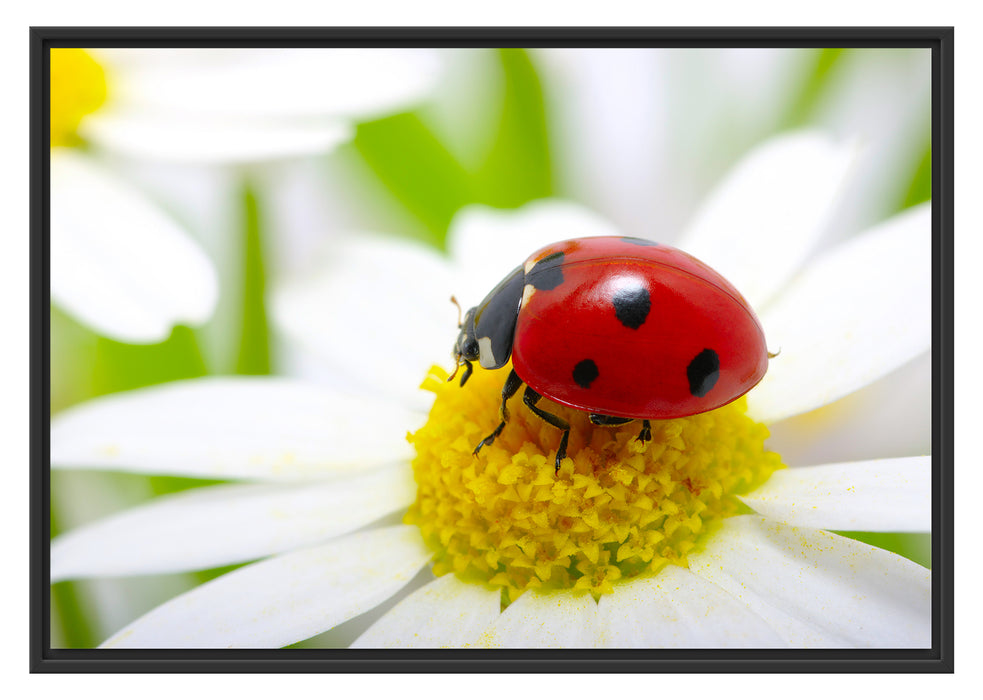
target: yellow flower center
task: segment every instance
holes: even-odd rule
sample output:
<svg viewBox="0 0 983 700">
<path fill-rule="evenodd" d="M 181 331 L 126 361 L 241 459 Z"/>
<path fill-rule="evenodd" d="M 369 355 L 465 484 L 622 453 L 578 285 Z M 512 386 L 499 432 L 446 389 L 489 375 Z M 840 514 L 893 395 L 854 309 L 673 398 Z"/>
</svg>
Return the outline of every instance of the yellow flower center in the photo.
<svg viewBox="0 0 983 700">
<path fill-rule="evenodd" d="M 51 147 L 76 145 L 79 141 L 77 130 L 83 117 L 99 108 L 106 101 L 107 89 L 105 72 L 102 66 L 83 49 L 50 49 L 50 129 Z"/>
<path fill-rule="evenodd" d="M 656 572 L 667 563 L 687 566 L 687 554 L 699 548 L 713 521 L 747 511 L 736 497 L 761 485 L 782 463 L 778 454 L 764 450 L 767 428 L 747 417 L 744 399 L 716 410 L 687 418 L 651 422 L 653 439 L 645 444 L 637 440 L 640 422 L 613 428 L 592 425 L 587 413 L 566 408 L 543 399 L 538 405 L 570 422 L 571 428 L 567 457 L 556 474 L 553 460 L 562 433 L 527 410 L 518 395 L 510 401 L 510 419 L 500 437 L 473 456 L 474 447 L 498 425 L 502 389 L 509 367 L 497 371 L 476 370 L 465 388 L 447 380 L 447 372 L 434 366 L 421 387 L 437 395 L 427 423 L 409 438 L 418 453 L 412 463 L 419 492 L 404 521 L 418 526 L 435 555 L 434 574 L 456 573 L 461 579 L 503 587 L 506 604 L 528 589 L 584 589 L 596 596 L 611 592 L 613 581 Z"/>
</svg>

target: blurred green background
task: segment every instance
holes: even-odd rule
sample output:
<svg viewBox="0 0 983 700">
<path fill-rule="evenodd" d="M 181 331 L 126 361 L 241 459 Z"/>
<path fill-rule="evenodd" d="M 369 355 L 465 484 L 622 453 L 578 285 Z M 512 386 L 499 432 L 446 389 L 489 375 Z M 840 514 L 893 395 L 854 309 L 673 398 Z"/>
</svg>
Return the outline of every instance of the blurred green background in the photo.
<svg viewBox="0 0 983 700">
<path fill-rule="evenodd" d="M 431 105 L 358 124 L 354 140 L 322 159 L 336 173 L 346 173 L 354 219 L 384 220 L 390 233 L 412 237 L 442 249 L 452 217 L 462 206 L 476 202 L 509 209 L 546 196 L 577 197 L 566 176 L 564 142 L 554 130 L 572 104 L 556 98 L 557 72 L 543 69 L 549 63 L 542 52 L 510 49 L 484 52 L 484 69 L 498 74 L 498 81 L 484 89 L 480 80 L 471 81 L 469 99 L 478 99 L 482 119 L 461 118 L 449 130 Z M 266 288 L 278 273 L 273 249 L 278 232 L 266 186 L 267 176 L 256 167 L 235 172 L 232 202 L 234 257 L 221 265 L 223 306 L 210 328 L 175 327 L 167 341 L 153 345 L 130 345 L 97 335 L 57 308 L 51 310 L 51 415 L 93 397 L 174 380 L 217 374 L 266 375 L 283 371 L 265 305 Z M 699 185 L 704 192 L 744 150 L 770 135 L 787 129 L 828 125 L 844 100 L 854 99 L 842 87 L 855 73 L 867 70 L 903 81 L 912 59 L 909 51 L 874 56 L 869 50 L 822 49 L 787 52 L 789 65 L 766 120 L 737 128 L 729 113 L 705 115 L 704 150 L 693 164 L 714 174 Z M 105 582 L 65 582 L 52 586 L 52 644 L 56 647 L 93 647 L 115 630 L 105 610 L 125 597 L 131 610 L 143 611 L 184 589 L 223 573 L 225 569 L 191 574 Z M 200 480 L 97 472 L 52 473 L 51 535 L 156 496 L 203 484 Z M 886 216 L 931 198 L 931 153 L 929 107 L 926 101 L 917 134 L 896 150 L 892 178 L 867 216 Z M 843 533 L 930 566 L 930 541 L 926 535 Z M 222 344 L 211 341 L 222 334 Z"/>
</svg>

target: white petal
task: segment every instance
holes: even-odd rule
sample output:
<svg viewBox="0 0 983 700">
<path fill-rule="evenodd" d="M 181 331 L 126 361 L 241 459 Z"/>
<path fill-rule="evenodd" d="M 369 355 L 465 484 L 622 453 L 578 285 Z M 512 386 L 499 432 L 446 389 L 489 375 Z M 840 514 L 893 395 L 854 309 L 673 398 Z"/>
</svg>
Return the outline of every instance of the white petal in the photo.
<svg viewBox="0 0 983 700">
<path fill-rule="evenodd" d="M 108 110 L 94 115 L 83 122 L 80 129 L 83 135 L 105 149 L 130 156 L 167 161 L 208 164 L 219 163 L 241 163 L 312 154 L 327 153 L 354 136 L 353 128 L 346 122 L 318 120 L 311 121 L 289 120 L 250 121 L 232 118 L 223 119 L 188 115 L 135 113 L 121 110 Z"/>
<path fill-rule="evenodd" d="M 163 52 L 144 49 L 144 55 L 119 56 L 129 62 L 115 61 L 111 75 L 115 97 L 124 104 L 155 111 L 256 118 L 336 115 L 370 117 L 406 107 L 423 98 L 434 85 L 441 71 L 438 52 L 430 50 L 380 49 L 211 50 L 169 49 Z M 109 51 L 99 55 L 112 58 Z"/>
<path fill-rule="evenodd" d="M 801 132 L 777 137 L 752 150 L 727 176 L 705 203 L 678 243 L 680 247 L 715 268 L 735 286 L 755 309 L 760 308 L 795 272 L 822 233 L 838 192 L 855 158 L 855 146 L 838 144 L 818 132 Z"/>
<path fill-rule="evenodd" d="M 430 366 L 436 362 L 451 366 L 451 350 L 457 335 L 456 311 L 450 301 L 454 288 L 447 263 L 431 248 L 391 237 L 363 234 L 345 239 L 332 249 L 327 266 L 311 279 L 300 280 L 276 290 L 272 305 L 275 322 L 290 338 L 317 353 L 329 368 L 360 380 L 384 396 L 393 396 L 414 407 L 433 398 L 418 389 Z"/>
<path fill-rule="evenodd" d="M 211 261 L 188 235 L 144 196 L 89 159 L 61 148 L 51 152 L 50 202 L 51 226 L 51 297 L 58 305 L 102 334 L 127 342 L 146 343 L 165 340 L 176 323 L 200 324 L 210 317 L 217 301 L 217 279 Z"/>
<path fill-rule="evenodd" d="M 331 543 L 283 555 L 241 568 L 198 587 L 156 608 L 119 632 L 101 646 L 114 648 L 261 648 L 280 647 L 302 640 L 329 629 L 377 606 L 406 585 L 431 557 L 414 526 L 397 526 L 357 534 Z"/>
<path fill-rule="evenodd" d="M 598 614 L 603 646 L 610 648 L 756 648 L 785 646 L 783 640 L 759 617 L 744 604 L 722 589 L 681 567 L 670 565 L 662 569 L 657 576 L 642 578 L 615 586 L 612 594 L 602 596 L 598 605 Z"/>
<path fill-rule="evenodd" d="M 413 502 L 416 491 L 410 468 L 399 464 L 351 478 L 297 485 L 239 484 L 200 488 L 166 497 L 69 532 L 51 541 L 51 581 L 73 578 L 120 576 L 200 570 L 251 560 L 305 546 L 352 531 Z"/>
<path fill-rule="evenodd" d="M 465 646 L 474 641 L 484 629 L 493 623 L 500 613 L 501 597 L 500 590 L 487 588 L 481 585 L 463 583 L 453 574 L 443 576 L 414 592 L 389 611 L 352 644 L 352 648 L 449 648 Z"/>
<path fill-rule="evenodd" d="M 597 606 L 592 596 L 586 593 L 565 591 L 544 593 L 532 590 L 523 594 L 505 610 L 489 628 L 485 630 L 472 646 L 490 648 L 596 648 L 600 640 L 598 622 Z"/>
<path fill-rule="evenodd" d="M 790 646 L 814 648 L 872 647 L 884 648 L 931 647 L 931 572 L 895 554 L 820 530 L 791 527 L 752 516 L 739 516 L 725 520 L 720 530 L 712 535 L 704 551 L 689 557 L 690 570 L 731 593 L 764 619 Z"/>
<path fill-rule="evenodd" d="M 580 205 L 559 200 L 537 200 L 517 209 L 498 209 L 482 205 L 471 205 L 461 209 L 452 221 L 448 234 L 448 246 L 458 274 L 457 295 L 465 309 L 478 305 L 497 283 L 538 249 L 553 242 L 578 237 L 622 235 L 612 224 Z"/>
<path fill-rule="evenodd" d="M 56 416 L 51 427 L 51 464 L 61 468 L 93 468 L 226 479 L 242 478 L 267 480 L 317 478 L 399 461 L 413 454 L 405 440 L 406 430 L 416 427 L 421 417 L 390 404 L 331 392 L 315 386 L 283 379 L 242 377 L 189 380 L 103 397 L 79 405 Z"/>
<path fill-rule="evenodd" d="M 925 532 L 931 531 L 931 458 L 926 456 L 894 459 L 887 459 L 786 469 L 775 472 L 763 486 L 740 499 L 766 518 L 798 526 L 849 531 Z"/>
<path fill-rule="evenodd" d="M 901 457 L 932 453 L 932 352 L 926 352 L 905 365 L 857 391 L 818 409 L 770 425 L 768 443 L 773 450 L 781 454 L 786 464 L 807 465 Z"/>
<path fill-rule="evenodd" d="M 925 352 L 930 347 L 931 323 L 931 221 L 929 204 L 912 209 L 839 246 L 806 268 L 760 317 L 771 349 L 781 353 L 770 361 L 767 375 L 748 396 L 749 414 L 758 421 L 771 422 L 822 406 L 866 385 Z"/>
</svg>

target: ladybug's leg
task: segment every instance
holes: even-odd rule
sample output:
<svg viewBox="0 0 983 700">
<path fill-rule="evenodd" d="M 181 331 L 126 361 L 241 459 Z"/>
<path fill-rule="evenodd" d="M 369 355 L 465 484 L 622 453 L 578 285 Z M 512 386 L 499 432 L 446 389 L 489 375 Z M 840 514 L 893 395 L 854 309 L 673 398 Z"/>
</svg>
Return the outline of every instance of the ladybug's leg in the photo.
<svg viewBox="0 0 983 700">
<path fill-rule="evenodd" d="M 590 420 L 592 424 L 602 426 L 616 426 L 625 424 L 631 422 L 636 419 L 610 416 L 599 414 L 590 414 Z M 642 420 L 642 428 L 636 439 L 644 443 L 651 440 L 651 427 L 649 419 Z"/>
<path fill-rule="evenodd" d="M 570 425 L 566 421 L 555 415 L 547 412 L 537 407 L 536 404 L 542 396 L 528 385 L 524 392 L 523 401 L 531 411 L 551 425 L 564 431 L 556 454 L 555 465 L 555 472 L 559 471 L 562 460 L 565 458 L 567 445 L 570 432 Z"/>
<path fill-rule="evenodd" d="M 472 453 L 476 456 L 483 446 L 492 444 L 502 431 L 509 418 L 507 406 L 507 402 L 517 391 L 523 383 L 513 368 L 510 373 L 506 381 L 502 391 L 502 401 L 500 411 L 502 420 L 498 427 L 488 436 L 479 443 Z M 470 364 L 469 363 L 466 377 L 470 375 Z"/>
<path fill-rule="evenodd" d="M 466 359 L 462 359 L 462 364 L 464 364 L 466 368 L 460 380 L 460 386 L 463 387 L 468 380 L 472 374 L 473 370 L 472 363 Z M 452 376 L 449 378 L 453 378 L 453 374 Z"/>
</svg>

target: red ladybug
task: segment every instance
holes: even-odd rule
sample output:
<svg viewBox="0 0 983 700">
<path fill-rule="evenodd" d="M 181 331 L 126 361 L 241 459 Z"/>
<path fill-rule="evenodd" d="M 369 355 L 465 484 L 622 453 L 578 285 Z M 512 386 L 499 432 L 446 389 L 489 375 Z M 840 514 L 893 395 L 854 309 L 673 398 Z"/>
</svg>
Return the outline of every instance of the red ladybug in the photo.
<svg viewBox="0 0 983 700">
<path fill-rule="evenodd" d="M 474 453 L 494 441 L 508 422 L 507 402 L 525 382 L 523 401 L 537 416 L 563 431 L 555 462 L 556 471 L 565 455 L 570 429 L 568 422 L 536 406 L 541 397 L 587 412 L 595 425 L 620 425 L 636 420 L 644 421 L 638 440 L 651 439 L 650 419 L 667 419 L 693 415 L 721 407 L 745 394 L 761 380 L 767 370 L 769 355 L 760 323 L 745 299 L 728 281 L 707 265 L 680 250 L 643 239 L 627 237 L 600 237 L 565 240 L 537 251 L 499 283 L 479 305 L 467 311 L 453 350 L 457 366 L 465 365 L 461 386 L 471 377 L 473 360 L 488 370 L 503 367 L 512 356 L 513 368 L 502 390 L 501 424 L 475 448 Z"/>
</svg>

